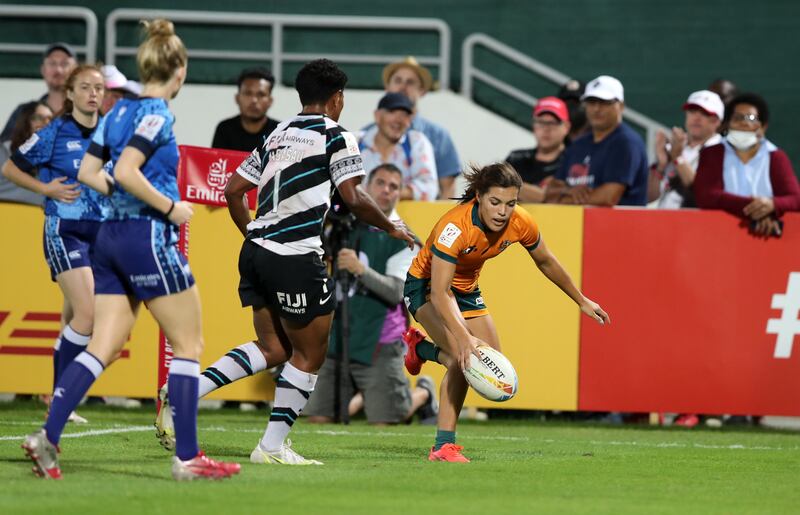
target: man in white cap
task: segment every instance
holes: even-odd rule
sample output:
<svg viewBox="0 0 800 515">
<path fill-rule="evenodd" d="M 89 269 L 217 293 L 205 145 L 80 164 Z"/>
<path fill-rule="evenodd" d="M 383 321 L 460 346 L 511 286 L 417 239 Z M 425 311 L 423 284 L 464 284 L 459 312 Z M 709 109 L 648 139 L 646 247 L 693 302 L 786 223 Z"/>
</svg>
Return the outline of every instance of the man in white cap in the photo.
<svg viewBox="0 0 800 515">
<path fill-rule="evenodd" d="M 720 143 L 722 138 L 718 132 L 724 116 L 724 104 L 718 94 L 708 90 L 701 90 L 692 93 L 682 107 L 685 112 L 685 130 L 674 126 L 670 135 L 660 131 L 656 137 L 656 150 L 657 162 L 651 168 L 648 189 L 648 201 L 658 200 L 658 208 L 673 209 L 684 207 L 696 207 L 692 188 L 702 148 Z"/>
<path fill-rule="evenodd" d="M 610 206 L 621 205 L 644 206 L 647 199 L 648 165 L 645 147 L 642 137 L 621 120 L 624 107 L 624 92 L 622 84 L 615 78 L 603 75 L 589 82 L 581 99 L 585 103 L 587 119 L 592 130 L 575 140 L 566 150 L 562 167 L 548 186 L 546 192 L 546 202 L 567 204 Z"/>
</svg>

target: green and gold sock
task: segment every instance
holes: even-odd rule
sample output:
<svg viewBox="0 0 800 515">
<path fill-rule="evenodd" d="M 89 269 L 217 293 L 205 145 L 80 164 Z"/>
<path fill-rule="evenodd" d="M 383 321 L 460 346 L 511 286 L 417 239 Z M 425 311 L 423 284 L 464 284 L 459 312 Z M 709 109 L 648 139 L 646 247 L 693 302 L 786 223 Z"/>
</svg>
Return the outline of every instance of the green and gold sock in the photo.
<svg viewBox="0 0 800 515">
<path fill-rule="evenodd" d="M 454 444 L 456 440 L 456 432 L 437 429 L 435 440 L 434 451 L 438 451 L 442 446 L 448 443 Z"/>
<path fill-rule="evenodd" d="M 428 361 L 432 361 L 440 363 L 438 359 L 439 355 L 440 349 L 431 342 L 427 340 L 423 340 L 416 344 L 416 351 L 417 355 L 420 359 Z"/>
</svg>

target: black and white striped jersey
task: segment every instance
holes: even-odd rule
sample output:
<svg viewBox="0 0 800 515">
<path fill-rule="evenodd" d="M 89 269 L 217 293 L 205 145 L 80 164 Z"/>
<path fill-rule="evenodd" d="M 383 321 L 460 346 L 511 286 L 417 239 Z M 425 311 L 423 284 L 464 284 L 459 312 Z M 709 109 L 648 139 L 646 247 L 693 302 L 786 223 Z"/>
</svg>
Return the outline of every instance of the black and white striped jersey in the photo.
<svg viewBox="0 0 800 515">
<path fill-rule="evenodd" d="M 257 149 L 236 169 L 239 175 L 258 186 L 257 217 L 247 226 L 249 239 L 266 249 L 281 255 L 297 255 L 315 252 L 322 256 L 321 230 L 325 215 L 330 206 L 333 185 L 337 186 L 347 179 L 365 175 L 356 137 L 326 116 L 317 114 L 302 114 L 280 124 L 270 135 L 261 149 Z"/>
</svg>

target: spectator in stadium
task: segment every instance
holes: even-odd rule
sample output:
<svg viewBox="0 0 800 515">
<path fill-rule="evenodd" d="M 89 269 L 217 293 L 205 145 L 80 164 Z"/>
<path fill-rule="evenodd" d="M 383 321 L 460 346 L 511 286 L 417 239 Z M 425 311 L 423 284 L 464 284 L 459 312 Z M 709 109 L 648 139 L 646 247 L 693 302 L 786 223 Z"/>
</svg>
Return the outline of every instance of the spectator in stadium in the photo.
<svg viewBox="0 0 800 515">
<path fill-rule="evenodd" d="M 66 96 L 64 88 L 66 79 L 76 65 L 75 52 L 70 45 L 62 42 L 57 42 L 49 45 L 45 50 L 40 71 L 48 91 L 39 99 L 49 106 L 54 115 L 60 115 L 63 109 Z M 0 134 L 0 140 L 9 139 L 17 118 L 24 103 L 22 103 L 13 111 Z"/>
<path fill-rule="evenodd" d="M 355 287 L 350 287 L 349 308 L 349 337 L 348 341 L 350 381 L 359 393 L 350 402 L 352 416 L 362 404 L 369 424 L 398 424 L 410 419 L 419 410 L 421 419 L 430 419 L 436 415 L 436 401 L 434 384 L 430 378 L 420 376 L 413 391 L 403 371 L 405 347 L 401 337 L 409 325 L 403 301 L 403 290 L 406 274 L 416 252 L 409 249 L 402 241 L 390 238 L 386 233 L 364 223 L 357 222 L 346 236 L 348 246 L 339 250 L 336 260 L 336 267 L 350 275 Z M 305 410 L 311 423 L 329 423 L 334 421 L 338 406 L 336 406 L 337 354 L 339 350 L 339 326 L 335 320 L 328 351 L 328 357 L 320 370 L 317 385 Z M 366 190 L 388 218 L 396 218 L 395 207 L 400 197 L 403 175 L 399 168 L 391 164 L 383 164 L 372 170 L 367 179 Z"/>
<path fill-rule="evenodd" d="M 615 78 L 604 75 L 596 78 L 588 84 L 582 97 L 591 131 L 577 139 L 567 148 L 561 169 L 547 186 L 546 201 L 553 203 L 606 206 L 625 205 L 645 205 L 647 197 L 648 164 L 644 142 L 637 133 L 621 120 L 624 107 L 624 92 L 622 84 Z"/>
<path fill-rule="evenodd" d="M 141 86 L 138 82 L 130 80 L 114 65 L 103 65 L 102 70 L 104 77 L 106 91 L 100 111 L 101 115 L 108 113 L 119 100 L 123 98 L 135 98 L 141 93 Z"/>
<path fill-rule="evenodd" d="M 421 132 L 410 128 L 414 109 L 412 101 L 401 93 L 386 93 L 380 100 L 374 114 L 376 123 L 363 131 L 359 138 L 359 145 L 365 170 L 374 170 L 379 164 L 392 163 L 403 173 L 403 179 L 400 200 L 436 200 L 438 191 L 437 171 L 433 147 L 427 137 Z"/>
<path fill-rule="evenodd" d="M 746 93 L 734 97 L 729 104 L 726 116 L 729 129 L 724 142 L 704 149 L 701 153 L 694 188 L 698 207 L 706 209 L 721 209 L 741 218 L 753 234 L 761 237 L 780 236 L 782 232 L 782 214 L 788 211 L 800 211 L 800 186 L 787 155 L 766 138 L 769 119 L 768 105 L 762 97 L 753 93 Z"/>
<path fill-rule="evenodd" d="M 727 105 L 739 93 L 737 85 L 728 79 L 720 78 L 713 80 L 709 85 L 707 89 L 719 95 L 724 104 Z"/>
<path fill-rule="evenodd" d="M 33 101 L 22 105 L 13 130 L 9 139 L 0 142 L 0 169 L 13 153 L 33 134 L 49 124 L 53 117 L 53 113 L 49 106 L 41 101 Z M 17 185 L 0 174 L 0 201 L 22 203 L 40 206 L 44 204 L 44 196 Z"/>
<path fill-rule="evenodd" d="M 533 111 L 532 129 L 537 143 L 537 147 L 512 151 L 505 159 L 519 174 L 523 181 L 518 198 L 519 202 L 543 202 L 546 185 L 560 168 L 565 147 L 565 140 L 571 128 L 568 109 L 566 105 L 561 99 L 554 97 L 546 97 L 539 100 Z"/>
<path fill-rule="evenodd" d="M 707 89 L 718 94 L 722 100 L 724 105 L 727 107 L 730 101 L 739 94 L 738 86 L 733 82 L 729 80 L 721 78 L 718 78 L 711 82 Z M 724 120 L 719 129 L 720 134 L 725 134 L 727 130 L 727 127 Z"/>
<path fill-rule="evenodd" d="M 669 135 L 660 131 L 656 135 L 656 151 L 657 161 L 651 168 L 648 186 L 648 202 L 658 200 L 658 207 L 664 209 L 675 209 L 683 207 L 695 207 L 694 196 L 692 189 L 700 153 L 703 148 L 719 144 L 722 140 L 718 131 L 724 116 L 724 104 L 717 94 L 707 90 L 692 92 L 683 106 L 685 113 L 685 129 L 674 127 Z"/>
<path fill-rule="evenodd" d="M 421 116 L 416 108 L 411 125 L 411 129 L 421 132 L 428 138 L 434 148 L 436 169 L 439 185 L 439 199 L 451 199 L 455 193 L 455 178 L 461 174 L 461 162 L 449 132 L 443 127 Z M 408 56 L 404 60 L 391 63 L 384 68 L 382 75 L 384 86 L 387 92 L 402 93 L 408 97 L 414 106 L 418 106 L 420 99 L 428 92 L 434 90 L 434 83 L 430 70 L 420 65 L 414 57 Z"/>
<path fill-rule="evenodd" d="M 234 98 L 239 110 L 239 115 L 221 121 L 216 128 L 212 143 L 213 148 L 236 150 L 249 152 L 262 145 L 265 139 L 278 125 L 278 121 L 268 117 L 267 113 L 273 102 L 272 91 L 275 80 L 273 74 L 267 69 L 263 67 L 243 69 L 237 80 L 237 92 Z"/>
<path fill-rule="evenodd" d="M 589 127 L 584 106 L 581 99 L 585 89 L 585 84 L 579 80 L 571 79 L 564 84 L 560 89 L 557 95 L 567 106 L 569 113 L 570 124 L 571 126 L 566 143 L 567 145 L 582 135 L 589 131 Z"/>
<path fill-rule="evenodd" d="M 719 95 L 709 90 L 700 90 L 690 94 L 683 106 L 685 113 L 685 130 L 674 127 L 669 136 L 659 130 L 656 137 L 656 150 L 657 162 L 651 167 L 648 185 L 648 202 L 658 200 L 657 207 L 661 209 L 677 209 L 683 207 L 696 207 L 692 188 L 695 177 L 700 154 L 703 149 L 720 143 L 722 139 L 718 131 L 724 118 L 725 108 Z M 697 426 L 703 418 L 708 422 L 709 418 L 693 413 L 681 413 L 674 419 L 674 425 L 690 428 Z"/>
</svg>

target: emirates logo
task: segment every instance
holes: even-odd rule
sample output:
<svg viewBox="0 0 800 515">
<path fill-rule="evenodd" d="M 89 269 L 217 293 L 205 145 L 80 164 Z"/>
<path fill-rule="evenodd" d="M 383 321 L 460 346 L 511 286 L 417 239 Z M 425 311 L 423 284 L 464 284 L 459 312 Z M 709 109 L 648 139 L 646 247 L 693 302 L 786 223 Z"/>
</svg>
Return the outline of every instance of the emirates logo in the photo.
<svg viewBox="0 0 800 515">
<path fill-rule="evenodd" d="M 211 163 L 207 177 L 207 182 L 210 187 L 220 190 L 224 190 L 232 173 L 227 172 L 227 159 L 219 158 L 219 159 Z"/>
</svg>

